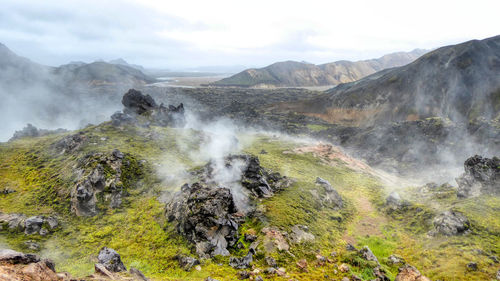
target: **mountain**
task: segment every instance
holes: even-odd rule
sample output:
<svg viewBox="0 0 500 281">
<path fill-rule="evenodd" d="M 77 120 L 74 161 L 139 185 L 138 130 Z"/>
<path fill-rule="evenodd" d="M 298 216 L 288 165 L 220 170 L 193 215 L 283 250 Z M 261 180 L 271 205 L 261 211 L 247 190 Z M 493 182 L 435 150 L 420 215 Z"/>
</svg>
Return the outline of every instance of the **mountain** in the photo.
<svg viewBox="0 0 500 281">
<path fill-rule="evenodd" d="M 143 66 L 135 64 L 129 64 L 128 62 L 121 58 L 117 58 L 119 59 L 110 60 L 109 62 L 110 64 L 121 65 L 128 66 L 137 69 L 141 71 L 144 71 L 145 69 Z"/>
<path fill-rule="evenodd" d="M 14 131 L 29 123 L 47 128 L 54 129 L 61 127 L 68 128 L 74 128 L 91 123 L 104 121 L 105 116 L 116 110 L 115 105 L 121 97 L 122 93 L 130 88 L 143 86 L 156 81 L 139 70 L 129 66 L 102 62 L 87 63 L 75 62 L 57 67 L 52 67 L 39 64 L 28 59 L 17 55 L 4 45 L 0 43 L 0 119 L 4 121 L 0 127 L 0 140 L 7 140 Z"/>
<path fill-rule="evenodd" d="M 389 54 L 377 59 L 366 60 L 354 62 L 348 61 L 340 61 L 318 65 L 303 62 L 289 61 L 275 63 L 264 68 L 257 69 L 252 68 L 216 82 L 212 83 L 213 86 L 255 87 L 267 88 L 272 87 L 296 87 L 333 85 L 355 81 L 378 71 L 388 68 L 404 65 L 411 62 L 426 52 L 425 50 L 418 49 L 407 53 L 402 52 Z"/>
<path fill-rule="evenodd" d="M 431 117 L 442 117 L 461 122 L 476 119 L 482 117 L 488 120 L 498 118 L 500 111 L 500 35 L 482 40 L 474 40 L 456 45 L 442 47 L 424 55 L 412 63 L 401 67 L 381 71 L 358 81 L 340 85 L 313 99 L 298 106 L 297 110 L 307 114 L 316 116 L 332 123 L 348 123 L 366 125 L 396 121 L 415 120 Z"/>
</svg>

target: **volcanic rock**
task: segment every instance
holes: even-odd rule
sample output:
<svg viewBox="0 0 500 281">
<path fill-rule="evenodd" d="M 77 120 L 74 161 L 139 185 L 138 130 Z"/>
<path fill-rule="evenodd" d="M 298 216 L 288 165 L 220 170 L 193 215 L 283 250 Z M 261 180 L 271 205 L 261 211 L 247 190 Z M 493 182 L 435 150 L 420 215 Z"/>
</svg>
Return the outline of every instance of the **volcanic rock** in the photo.
<svg viewBox="0 0 500 281">
<path fill-rule="evenodd" d="M 56 142 L 53 146 L 60 153 L 71 153 L 75 151 L 79 148 L 86 142 L 87 138 L 82 132 L 79 133 L 67 136 Z"/>
<path fill-rule="evenodd" d="M 41 231 L 43 223 L 44 222 L 43 217 L 39 216 L 32 216 L 34 217 L 29 217 L 25 222 L 25 234 L 29 235 L 33 234 L 38 233 Z"/>
<path fill-rule="evenodd" d="M 433 222 L 435 228 L 437 232 L 447 236 L 462 234 L 470 228 L 470 223 L 466 216 L 461 213 L 457 211 L 445 211 L 436 217 Z"/>
<path fill-rule="evenodd" d="M 112 272 L 120 272 L 125 271 L 127 270 L 124 264 L 122 263 L 120 255 L 114 250 L 110 248 L 104 247 L 100 250 L 100 251 L 98 255 L 98 263 L 103 265 L 106 269 Z"/>
<path fill-rule="evenodd" d="M 410 265 L 407 265 L 400 268 L 399 267 L 399 272 L 394 281 L 431 281 L 430 279 L 424 276 L 414 267 Z"/>
<path fill-rule="evenodd" d="M 239 219 L 236 215 L 237 212 L 230 189 L 225 188 L 215 187 L 213 188 L 197 182 L 192 185 L 185 184 L 181 189 L 166 206 L 166 216 L 170 222 L 176 221 L 176 230 L 191 242 L 196 244 L 197 253 L 201 257 L 209 257 L 217 255 L 221 255 L 226 256 L 230 254 L 226 247 L 232 246 L 238 241 L 238 233 Z"/>
<path fill-rule="evenodd" d="M 494 194 L 500 194 L 500 159 L 496 157 L 489 159 L 476 155 L 467 159 L 464 164 L 464 168 L 465 172 L 460 177 L 456 179 L 458 186 L 457 196 L 462 197 L 470 197 L 477 196 L 481 194 L 485 194 L 489 195 Z"/>
<path fill-rule="evenodd" d="M 178 262 L 180 267 L 186 271 L 190 271 L 192 268 L 193 267 L 200 264 L 199 260 L 185 255 L 178 255 L 176 258 Z"/>
<path fill-rule="evenodd" d="M 316 184 L 317 184 L 321 185 L 324 189 L 327 195 L 323 198 L 323 202 L 327 204 L 331 204 L 338 208 L 342 208 L 343 206 L 343 201 L 340 195 L 339 194 L 332 186 L 328 181 L 317 176 L 316 180 Z"/>
<path fill-rule="evenodd" d="M 145 95 L 138 91 L 134 89 L 130 89 L 122 98 L 122 103 L 125 107 L 124 113 L 129 113 L 131 112 L 139 115 L 144 113 L 157 107 L 155 100 L 149 95 Z"/>
<path fill-rule="evenodd" d="M 229 263 L 230 266 L 236 269 L 243 269 L 250 268 L 253 261 L 253 256 L 255 253 L 253 249 L 250 249 L 246 256 L 240 258 L 236 257 L 231 257 Z"/>
</svg>

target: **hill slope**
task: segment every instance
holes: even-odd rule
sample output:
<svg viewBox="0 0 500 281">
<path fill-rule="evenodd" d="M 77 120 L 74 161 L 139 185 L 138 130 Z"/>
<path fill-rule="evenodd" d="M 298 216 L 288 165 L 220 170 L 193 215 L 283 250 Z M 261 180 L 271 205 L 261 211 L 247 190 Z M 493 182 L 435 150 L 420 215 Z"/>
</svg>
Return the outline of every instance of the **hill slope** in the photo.
<svg viewBox="0 0 500 281">
<path fill-rule="evenodd" d="M 333 85 L 355 81 L 366 76 L 374 73 L 383 69 L 404 65 L 411 62 L 427 51 L 417 49 L 407 53 L 402 52 L 389 54 L 377 59 L 366 60 L 354 62 L 348 61 L 340 61 L 318 65 L 292 61 L 278 62 L 261 69 L 249 69 L 211 84 L 217 86 L 254 87 L 293 87 Z"/>
<path fill-rule="evenodd" d="M 305 113 L 314 115 L 333 123 L 349 123 L 366 125 L 396 121 L 415 120 L 438 116 L 461 122 L 483 117 L 489 120 L 497 117 L 500 112 L 500 35 L 489 39 L 469 41 L 461 44 L 443 47 L 428 53 L 408 65 L 383 71 L 372 75 L 358 81 L 340 85 L 332 89 L 308 102 L 297 104 L 297 110 Z"/>
</svg>

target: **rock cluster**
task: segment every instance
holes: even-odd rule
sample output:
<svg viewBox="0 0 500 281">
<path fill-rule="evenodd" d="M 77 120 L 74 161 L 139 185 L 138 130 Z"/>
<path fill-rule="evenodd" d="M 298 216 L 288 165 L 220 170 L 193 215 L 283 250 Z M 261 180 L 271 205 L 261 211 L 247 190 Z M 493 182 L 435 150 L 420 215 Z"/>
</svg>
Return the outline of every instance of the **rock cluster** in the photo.
<svg viewBox="0 0 500 281">
<path fill-rule="evenodd" d="M 70 153 L 75 151 L 79 148 L 85 143 L 87 139 L 83 132 L 79 132 L 79 133 L 71 135 L 65 137 L 53 144 L 53 148 L 55 148 L 58 152 L 62 154 L 65 153 Z"/>
<path fill-rule="evenodd" d="M 98 263 L 111 272 L 120 272 L 125 271 L 127 270 L 121 259 L 120 255 L 113 249 L 105 247 L 104 247 L 99 251 L 98 258 Z"/>
<path fill-rule="evenodd" d="M 115 149 L 110 154 L 96 153 L 91 153 L 87 155 L 80 161 L 79 178 L 71 194 L 72 210 L 79 216 L 93 216 L 97 214 L 97 194 L 104 192 L 107 196 L 104 198 L 109 201 L 110 208 L 118 208 L 121 204 L 124 186 L 121 180 L 123 165 L 131 165 L 128 160 L 124 161 L 125 154 Z"/>
<path fill-rule="evenodd" d="M 500 194 L 500 159 L 496 157 L 489 159 L 476 155 L 467 159 L 464 164 L 464 168 L 465 172 L 460 177 L 456 179 L 458 186 L 457 195 L 463 198 L 477 196 L 481 194 L 485 194 L 489 195 L 494 194 Z"/>
<path fill-rule="evenodd" d="M 162 104 L 158 105 L 154 99 L 149 95 L 144 95 L 139 90 L 131 89 L 122 97 L 122 103 L 125 107 L 123 111 L 114 113 L 111 117 L 113 125 L 118 126 L 129 124 L 148 126 L 150 125 L 182 127 L 185 123 L 184 112 L 184 107 L 182 103 L 178 106 L 169 105 L 168 108 Z M 144 120 L 140 120 L 142 116 Z"/>
<path fill-rule="evenodd" d="M 181 234 L 196 245 L 196 251 L 199 256 L 204 258 L 219 255 L 228 256 L 229 252 L 227 248 L 233 246 L 238 240 L 238 228 L 246 216 L 255 214 L 251 203 L 247 208 L 252 209 L 244 213 L 238 209 L 236 198 L 231 185 L 223 186 L 216 180 L 216 166 L 212 161 L 200 171 L 200 181 L 190 185 L 186 183 L 181 189 L 166 205 L 166 215 L 169 221 L 175 221 L 177 230 Z M 269 197 L 280 190 L 289 186 L 292 182 L 287 178 L 261 167 L 257 157 L 249 155 L 230 155 L 224 159 L 224 165 L 229 168 L 237 162 L 243 163 L 238 183 L 245 190 L 245 194 L 252 194 L 254 198 Z M 251 238 L 255 240 L 256 236 Z"/>
<path fill-rule="evenodd" d="M 19 214 L 15 213 L 9 214 L 0 213 L 0 227 L 3 228 L 5 227 L 12 231 L 23 231 L 27 235 L 39 234 L 40 235 L 47 235 L 51 231 L 55 230 L 59 226 L 59 222 L 55 217 L 47 216 L 36 216 L 28 217 L 23 214 Z"/>
<path fill-rule="evenodd" d="M 47 135 L 51 134 L 55 134 L 67 132 L 67 130 L 60 128 L 55 130 L 39 129 L 31 124 L 29 122 L 22 130 L 16 131 L 13 135 L 9 140 L 9 141 L 13 141 L 19 139 L 27 137 L 38 137 Z"/>
</svg>

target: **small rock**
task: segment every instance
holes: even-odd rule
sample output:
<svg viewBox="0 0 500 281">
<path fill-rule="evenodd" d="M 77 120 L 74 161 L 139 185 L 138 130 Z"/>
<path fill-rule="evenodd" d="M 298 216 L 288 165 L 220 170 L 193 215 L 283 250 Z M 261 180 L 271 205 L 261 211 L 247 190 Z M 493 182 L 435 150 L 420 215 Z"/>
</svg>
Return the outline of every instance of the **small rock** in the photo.
<svg viewBox="0 0 500 281">
<path fill-rule="evenodd" d="M 346 250 L 349 251 L 357 251 L 357 250 L 352 244 L 348 243 L 346 246 Z"/>
<path fill-rule="evenodd" d="M 351 280 L 347 277 L 343 277 L 342 280 L 343 281 L 349 281 Z"/>
<path fill-rule="evenodd" d="M 286 269 L 282 267 L 281 267 L 276 270 L 276 274 L 279 276 L 285 276 L 286 274 Z"/>
<path fill-rule="evenodd" d="M 254 254 L 253 250 L 250 250 L 247 254 L 247 255 L 241 258 L 235 257 L 231 257 L 229 263 L 230 266 L 237 269 L 243 269 L 248 268 L 250 267 L 253 260 L 253 254 Z"/>
<path fill-rule="evenodd" d="M 478 264 L 475 262 L 471 262 L 466 265 L 466 266 L 469 271 L 477 271 L 478 269 Z"/>
<path fill-rule="evenodd" d="M 219 280 L 209 277 L 208 277 L 203 280 L 205 281 L 219 281 Z"/>
<path fill-rule="evenodd" d="M 275 259 L 271 257 L 265 257 L 265 261 L 268 266 L 275 268 L 277 267 L 277 263 Z"/>
<path fill-rule="evenodd" d="M 240 271 L 236 274 L 238 274 L 240 280 L 246 279 L 250 278 L 250 273 L 247 271 Z"/>
<path fill-rule="evenodd" d="M 500 280 L 500 269 L 499 269 L 496 274 L 496 279 L 499 280 Z"/>
<path fill-rule="evenodd" d="M 58 227 L 59 226 L 59 222 L 58 222 L 57 218 L 50 216 L 51 217 L 46 217 L 44 220 L 47 224 L 51 230 L 52 230 Z"/>
<path fill-rule="evenodd" d="M 323 263 L 325 263 L 327 260 L 325 257 L 319 254 L 317 254 L 316 257 L 317 261 Z"/>
<path fill-rule="evenodd" d="M 394 281 L 431 281 L 430 279 L 424 276 L 414 267 L 410 265 L 406 265 L 400 268 L 399 267 L 399 272 Z"/>
<path fill-rule="evenodd" d="M 377 264 L 379 263 L 377 258 L 369 248 L 368 246 L 365 246 L 359 251 L 363 258 L 368 261 L 373 261 L 377 262 Z"/>
<path fill-rule="evenodd" d="M 258 281 L 263 281 L 263 279 L 260 275 L 254 278 L 256 279 L 253 280 Z"/>
<path fill-rule="evenodd" d="M 113 280 L 114 278 L 114 277 L 113 273 L 108 270 L 105 265 L 98 263 L 97 262 L 94 266 L 95 271 L 97 274 L 105 276 L 105 277 Z"/>
<path fill-rule="evenodd" d="M 344 273 L 349 272 L 350 269 L 348 265 L 344 263 L 343 263 L 339 266 L 339 270 Z"/>
<path fill-rule="evenodd" d="M 24 246 L 30 250 L 36 251 L 40 250 L 40 246 L 37 242 L 30 240 L 24 242 Z"/>
<path fill-rule="evenodd" d="M 130 271 L 129 269 L 130 274 L 141 281 L 149 281 L 149 280 L 140 270 L 133 267 L 130 267 Z"/>
<path fill-rule="evenodd" d="M 488 255 L 489 259 L 490 259 L 495 263 L 499 263 L 500 262 L 497 256 L 491 255 L 489 257 Z"/>
<path fill-rule="evenodd" d="M 98 262 L 104 266 L 105 268 L 111 272 L 120 272 L 125 271 L 127 270 L 124 264 L 122 263 L 120 255 L 113 249 L 105 247 L 103 247 L 100 251 L 98 255 Z"/>
<path fill-rule="evenodd" d="M 306 226 L 300 225 L 296 225 L 291 228 L 292 233 L 291 233 L 290 237 L 293 242 L 297 244 L 305 242 L 309 242 L 314 240 L 315 236 L 312 234 L 308 232 L 307 233 L 308 229 Z"/>
<path fill-rule="evenodd" d="M 21 264 L 25 264 L 36 263 L 40 261 L 40 259 L 37 255 L 31 254 L 26 254 L 9 249 L 0 249 L 0 263 Z"/>
<path fill-rule="evenodd" d="M 43 236 L 44 236 L 48 234 L 48 230 L 46 228 L 42 227 L 39 232 L 40 235 Z"/>
<path fill-rule="evenodd" d="M 246 241 L 251 242 L 253 242 L 257 240 L 257 236 L 253 234 L 246 233 L 244 237 Z"/>
<path fill-rule="evenodd" d="M 176 258 L 178 262 L 180 267 L 186 271 L 190 271 L 192 268 L 193 267 L 200 264 L 199 260 L 195 258 L 183 255 L 178 255 Z"/>
<path fill-rule="evenodd" d="M 390 264 L 394 265 L 401 264 L 401 265 L 405 263 L 404 259 L 398 256 L 394 255 L 390 255 L 388 258 L 388 259 L 387 263 Z"/>
<path fill-rule="evenodd" d="M 298 261 L 297 260 L 296 264 L 299 269 L 304 272 L 308 272 L 307 265 L 308 267 L 308 264 L 306 260 L 304 259 L 302 259 Z"/>
</svg>

